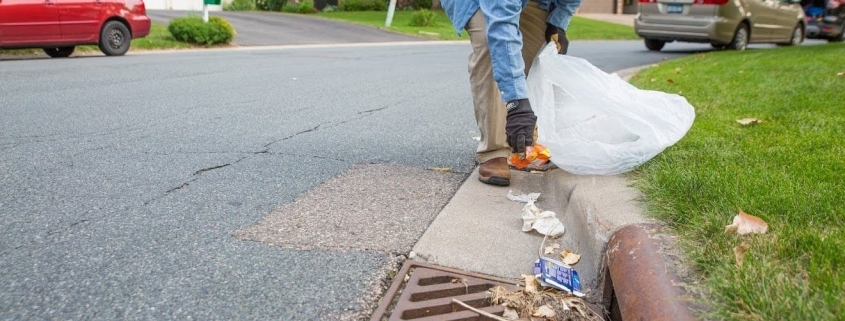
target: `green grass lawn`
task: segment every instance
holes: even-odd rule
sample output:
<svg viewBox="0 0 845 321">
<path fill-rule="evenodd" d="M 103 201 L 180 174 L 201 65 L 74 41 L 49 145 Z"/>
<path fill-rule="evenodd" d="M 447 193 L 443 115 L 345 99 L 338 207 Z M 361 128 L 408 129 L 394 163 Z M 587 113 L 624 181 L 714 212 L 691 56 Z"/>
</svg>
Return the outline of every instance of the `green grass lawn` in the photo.
<svg viewBox="0 0 845 321">
<path fill-rule="evenodd" d="M 462 36 L 458 37 L 450 21 L 443 11 L 435 11 L 437 26 L 433 27 L 417 27 L 409 26 L 413 11 L 396 11 L 390 28 L 384 27 L 387 12 L 372 11 L 360 12 L 346 12 L 336 11 L 334 12 L 324 12 L 315 14 L 316 16 L 326 18 L 362 24 L 410 35 L 432 38 L 442 40 L 469 40 L 466 31 L 462 31 Z M 567 32 L 568 38 L 574 40 L 634 39 L 639 39 L 630 26 L 611 23 L 578 17 L 574 17 Z"/>
<path fill-rule="evenodd" d="M 684 95 L 696 109 L 697 119 L 687 136 L 630 175 L 646 196 L 649 212 L 670 223 L 680 235 L 689 258 L 699 272 L 708 318 L 739 320 L 842 320 L 845 309 L 845 112 L 845 66 L 842 62 L 845 44 L 830 44 L 738 52 L 712 52 L 666 62 L 643 71 L 631 81 L 635 86 Z M 769 222 L 769 233 L 762 235 L 744 236 L 726 235 L 723 230 L 740 208 Z M 737 265 L 732 249 L 743 242 L 750 246 L 742 265 Z M 734 121 L 743 118 L 760 118 L 761 124 L 743 126 Z"/>
<path fill-rule="evenodd" d="M 175 40 L 168 31 L 166 26 L 156 23 L 152 23 L 150 33 L 147 37 L 132 40 L 130 47 L 130 51 L 145 50 L 170 49 L 182 49 L 192 47 L 188 44 Z M 42 49 L 13 49 L 11 50 L 0 50 L 0 55 L 35 55 L 39 54 L 44 55 Z M 85 46 L 77 46 L 75 50 L 75 54 L 80 53 L 99 53 L 100 51 L 98 47 L 94 45 L 87 45 Z"/>
</svg>

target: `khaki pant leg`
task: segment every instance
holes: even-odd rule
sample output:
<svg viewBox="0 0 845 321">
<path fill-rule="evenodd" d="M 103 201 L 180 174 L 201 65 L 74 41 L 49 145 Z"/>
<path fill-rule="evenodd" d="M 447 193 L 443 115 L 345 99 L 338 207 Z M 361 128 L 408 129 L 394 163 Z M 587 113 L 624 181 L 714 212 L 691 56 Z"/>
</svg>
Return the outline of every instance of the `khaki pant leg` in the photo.
<svg viewBox="0 0 845 321">
<path fill-rule="evenodd" d="M 505 123 L 506 109 L 499 90 L 493 76 L 492 63 L 488 47 L 486 32 L 486 20 L 479 9 L 471 18 L 467 24 L 466 29 L 469 35 L 473 51 L 469 57 L 468 70 L 469 70 L 471 90 L 477 124 L 480 132 L 480 140 L 477 150 L 478 161 L 482 163 L 497 157 L 507 157 L 510 153 L 510 149 L 506 142 L 505 133 Z"/>
<path fill-rule="evenodd" d="M 470 55 L 468 67 L 475 114 L 480 133 L 480 140 L 477 152 L 478 161 L 483 162 L 498 157 L 507 157 L 510 153 L 510 148 L 507 144 L 505 134 L 505 124 L 506 110 L 499 90 L 493 76 L 492 65 L 486 35 L 486 21 L 480 9 L 471 18 L 466 27 L 470 38 L 473 51 Z M 523 36 L 523 47 L 522 52 L 527 74 L 536 55 L 545 44 L 544 37 L 548 12 L 539 8 L 537 3 L 530 1 L 520 15 L 520 29 Z"/>
<path fill-rule="evenodd" d="M 537 2 L 529 1 L 520 16 L 520 27 L 523 37 L 523 47 L 522 52 L 525 65 L 525 73 L 527 77 L 531 67 L 535 58 L 539 52 L 546 44 L 545 38 L 546 20 L 548 16 L 548 12 L 540 8 Z M 535 143 L 537 142 L 538 134 L 536 126 L 533 137 Z"/>
</svg>

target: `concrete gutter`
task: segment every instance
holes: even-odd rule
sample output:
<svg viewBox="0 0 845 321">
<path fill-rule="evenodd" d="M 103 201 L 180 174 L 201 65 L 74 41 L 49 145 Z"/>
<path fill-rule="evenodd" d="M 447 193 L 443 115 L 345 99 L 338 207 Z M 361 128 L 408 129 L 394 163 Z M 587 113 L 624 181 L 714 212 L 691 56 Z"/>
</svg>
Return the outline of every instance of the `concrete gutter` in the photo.
<svg viewBox="0 0 845 321">
<path fill-rule="evenodd" d="M 530 274 L 543 244 L 543 236 L 535 232 L 527 233 L 521 231 L 522 223 L 521 216 L 523 204 L 507 200 L 508 191 L 512 189 L 515 194 L 537 192 L 543 193 L 536 204 L 540 209 L 555 211 L 567 230 L 562 237 L 545 243 L 555 242 L 582 255 L 581 260 L 574 266 L 579 273 L 589 302 L 605 307 L 613 320 L 694 320 L 679 272 L 677 256 L 672 256 L 674 238 L 662 230 L 659 223 L 645 217 L 640 194 L 623 175 L 612 176 L 573 175 L 559 169 L 537 174 L 513 170 L 512 186 L 505 188 L 481 184 L 475 170 L 437 217 L 414 247 L 411 259 L 504 278 L 519 279 L 521 274 Z M 641 68 L 634 68 L 617 72 L 625 80 Z"/>
</svg>

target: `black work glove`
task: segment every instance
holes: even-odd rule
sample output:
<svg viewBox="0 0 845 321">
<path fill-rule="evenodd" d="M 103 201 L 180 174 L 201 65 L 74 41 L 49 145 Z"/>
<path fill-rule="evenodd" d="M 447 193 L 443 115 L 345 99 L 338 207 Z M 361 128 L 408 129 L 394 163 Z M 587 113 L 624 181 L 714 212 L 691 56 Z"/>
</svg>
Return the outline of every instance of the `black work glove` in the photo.
<svg viewBox="0 0 845 321">
<path fill-rule="evenodd" d="M 548 23 L 545 33 L 545 37 L 547 42 L 552 41 L 556 41 L 558 48 L 558 53 L 564 55 L 567 53 L 569 42 L 566 36 L 566 32 L 562 29 Z"/>
<path fill-rule="evenodd" d="M 508 102 L 506 106 L 507 110 L 506 126 L 505 127 L 507 141 L 513 152 L 524 155 L 526 151 L 526 147 L 533 145 L 533 135 L 537 117 L 535 116 L 527 99 L 521 99 Z"/>
</svg>

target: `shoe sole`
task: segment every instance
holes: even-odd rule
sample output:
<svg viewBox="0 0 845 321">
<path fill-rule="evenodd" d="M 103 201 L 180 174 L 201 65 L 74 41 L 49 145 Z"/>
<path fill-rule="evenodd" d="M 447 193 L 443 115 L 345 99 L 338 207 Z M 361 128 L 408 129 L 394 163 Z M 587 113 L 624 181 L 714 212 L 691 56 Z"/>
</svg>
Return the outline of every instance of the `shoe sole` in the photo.
<svg viewBox="0 0 845 321">
<path fill-rule="evenodd" d="M 497 177 L 490 177 L 486 178 L 479 176 L 479 181 L 486 184 L 500 186 L 509 186 L 510 182 L 510 180 L 505 178 Z"/>
</svg>

